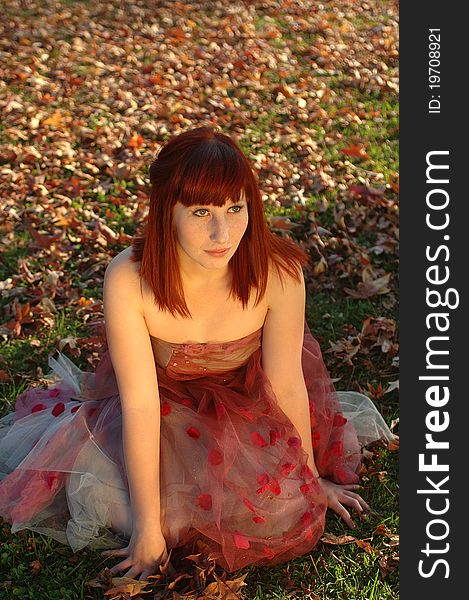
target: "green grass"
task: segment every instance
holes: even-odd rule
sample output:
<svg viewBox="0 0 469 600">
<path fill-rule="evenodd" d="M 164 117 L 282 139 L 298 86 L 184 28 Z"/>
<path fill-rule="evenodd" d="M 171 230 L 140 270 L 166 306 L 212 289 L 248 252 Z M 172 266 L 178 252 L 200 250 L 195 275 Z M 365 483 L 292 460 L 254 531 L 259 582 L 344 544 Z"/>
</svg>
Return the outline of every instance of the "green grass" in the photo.
<svg viewBox="0 0 469 600">
<path fill-rule="evenodd" d="M 246 600 L 301 598 L 315 600 L 393 600 L 399 597 L 397 568 L 383 578 L 379 561 L 392 558 L 394 550 L 386 536 L 373 534 L 383 524 L 392 535 L 398 533 L 398 454 L 381 449 L 369 463 L 362 495 L 374 511 L 352 533 L 337 516 L 328 513 L 326 531 L 336 535 L 353 534 L 356 538 L 370 542 L 370 554 L 355 544 L 331 545 L 320 542 L 312 553 L 275 567 L 248 568 Z M 369 172 L 381 173 L 383 185 L 398 168 L 398 100 L 393 90 L 353 88 L 346 74 L 320 72 L 332 96 L 317 104 L 329 115 L 329 122 L 312 120 L 304 125 L 312 129 L 324 163 L 333 167 L 336 180 L 351 172 L 354 176 L 347 184 L 361 184 L 360 177 L 374 185 Z M 3 524 L 0 551 L 0 599 L 69 600 L 103 598 L 103 591 L 86 587 L 86 582 L 112 561 L 104 561 L 97 551 L 85 549 L 77 553 L 47 537 L 26 530 L 12 536 L 8 524 Z M 60 268 L 65 274 L 66 293 L 53 298 L 58 310 L 51 323 L 24 325 L 22 336 L 2 342 L 3 369 L 10 375 L 11 381 L 0 385 L 2 414 L 12 408 L 15 399 L 26 387 L 39 383 L 38 367 L 48 374 L 47 356 L 61 338 L 70 336 L 78 338 L 90 335 L 87 323 L 66 294 L 72 290 L 88 298 L 100 299 L 102 292 L 102 270 L 84 278 L 82 256 L 112 256 L 122 248 L 116 246 L 104 249 L 90 239 L 66 248 L 66 258 Z M 397 318 L 397 306 L 388 307 L 386 295 L 363 300 L 352 299 L 340 288 L 324 289 L 316 284 L 308 295 L 306 316 L 312 332 L 320 341 L 326 363 L 333 377 L 340 377 L 336 389 L 360 389 L 369 384 L 386 386 L 390 378 L 396 379 L 379 348 L 370 354 L 371 367 L 359 356 L 352 367 L 338 364 L 333 355 L 324 351 L 354 328 L 358 333 L 367 317 Z M 253 25 L 257 32 L 276 53 L 288 43 L 299 63 L 281 78 L 272 66 L 262 74 L 264 87 L 258 91 L 259 105 L 265 102 L 265 111 L 257 110 L 250 104 L 254 117 L 239 134 L 241 146 L 246 154 L 270 151 L 272 145 L 268 138 L 278 123 L 294 122 L 283 106 L 272 101 L 271 87 L 281 83 L 296 86 L 311 68 L 307 49 L 323 36 L 311 32 L 295 32 L 281 14 L 266 19 L 260 9 Z M 108 225 L 118 232 L 121 226 L 129 236 L 135 232 L 137 225 L 129 212 L 134 201 L 128 197 L 135 192 L 135 182 L 115 180 L 105 193 L 86 190 L 83 196 L 72 199 L 71 207 L 77 210 L 77 219 L 84 219 L 79 209 L 89 207 L 105 218 Z M 12 277 L 21 289 L 15 299 L 23 306 L 28 299 L 35 305 L 30 286 L 19 279 L 18 259 L 27 258 L 31 272 L 47 268 L 47 253 L 34 255 L 28 246 L 31 240 L 27 230 L 18 225 L 13 242 L 1 248 L 0 281 Z M 317 224 L 327 229 L 336 227 L 333 209 L 340 191 L 333 187 L 314 194 L 305 194 L 307 209 L 313 212 Z M 393 392 L 374 400 L 389 424 L 398 415 L 397 394 Z M 85 125 L 96 131 L 113 123 L 113 112 L 97 108 L 85 120 Z M 280 159 L 299 164 L 299 170 L 305 168 L 306 162 L 300 164 L 294 143 L 279 137 Z M 19 95 L 25 103 L 34 104 L 36 96 L 30 85 L 13 80 L 8 86 L 9 92 Z M 302 214 L 295 205 L 278 207 L 267 204 L 267 214 L 287 216 L 301 223 Z M 376 242 L 375 232 L 361 228 L 350 237 L 360 248 L 368 249 Z M 350 21 L 357 29 L 366 30 L 388 19 L 356 14 Z M 372 264 L 396 275 L 397 261 L 395 255 L 372 256 Z M 339 149 L 362 142 L 369 156 L 367 160 L 346 156 Z M 38 15 L 38 8 L 17 10 L 11 2 L 6 14 L 26 20 Z M 362 112 L 361 123 L 349 122 L 339 110 L 347 106 Z M 87 77 L 94 73 L 94 66 L 76 63 L 73 69 L 75 75 Z M 3 323 L 10 318 L 9 307 L 13 298 L 0 297 Z M 12 139 L 1 124 L 0 142 L 24 145 L 30 141 Z M 91 0 L 77 2 L 62 0 L 63 7 L 82 8 L 94 6 Z M 62 169 L 49 174 L 65 183 L 72 174 Z M 90 369 L 84 352 L 73 361 L 84 370 Z M 240 85 L 229 90 L 227 95 L 237 97 L 250 89 Z M 275 27 L 283 34 L 280 38 L 264 38 L 262 34 Z M 51 66 L 61 55 L 53 46 L 49 58 Z M 323 213 L 316 209 L 326 199 L 330 207 Z M 197 31 L 205 33 L 200 20 L 193 32 L 195 43 Z M 112 197 L 126 197 L 121 206 L 112 203 Z M 153 62 L 151 47 L 142 63 Z M 96 181 L 108 179 L 109 175 L 99 172 Z M 60 99 L 47 107 L 52 115 L 54 105 L 60 107 Z M 199 12 L 215 19 L 213 10 Z M 34 206 L 34 200 L 29 196 L 24 206 Z M 250 102 L 241 97 L 240 104 L 244 109 Z M 50 175 L 45 171 L 34 169 L 35 175 Z M 302 223 L 301 235 L 307 232 L 307 223 Z M 89 90 L 76 91 L 88 95 Z M 31 345 L 37 339 L 40 346 Z"/>
</svg>

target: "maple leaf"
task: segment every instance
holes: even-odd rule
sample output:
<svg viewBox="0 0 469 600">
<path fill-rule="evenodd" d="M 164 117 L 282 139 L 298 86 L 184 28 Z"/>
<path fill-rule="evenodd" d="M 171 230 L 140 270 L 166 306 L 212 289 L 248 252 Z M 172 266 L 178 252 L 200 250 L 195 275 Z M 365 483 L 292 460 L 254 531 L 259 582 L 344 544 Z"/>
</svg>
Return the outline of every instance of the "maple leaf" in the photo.
<svg viewBox="0 0 469 600">
<path fill-rule="evenodd" d="M 244 581 L 247 575 L 247 572 L 234 580 L 224 580 L 215 575 L 216 581 L 211 583 L 205 588 L 204 592 L 206 600 L 239 600 L 240 597 L 237 593 L 242 587 L 247 585 Z"/>
<path fill-rule="evenodd" d="M 104 596 L 112 596 L 116 600 L 121 598 L 124 600 L 130 597 L 138 596 L 145 588 L 149 584 L 149 580 L 136 580 L 125 576 L 123 577 L 112 578 L 112 583 L 113 587 L 104 592 Z"/>
<path fill-rule="evenodd" d="M 367 153 L 366 152 L 364 147 L 360 145 L 353 145 L 346 148 L 341 149 L 341 152 L 346 155 L 361 158 L 368 159 L 369 157 Z"/>
</svg>

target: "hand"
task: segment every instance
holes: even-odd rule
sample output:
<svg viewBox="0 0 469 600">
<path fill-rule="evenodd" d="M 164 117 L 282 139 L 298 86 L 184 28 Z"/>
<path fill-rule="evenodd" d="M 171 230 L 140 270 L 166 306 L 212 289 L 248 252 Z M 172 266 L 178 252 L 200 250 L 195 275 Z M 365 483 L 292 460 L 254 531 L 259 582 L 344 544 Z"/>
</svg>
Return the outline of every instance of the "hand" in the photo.
<svg viewBox="0 0 469 600">
<path fill-rule="evenodd" d="M 113 575 L 127 568 L 130 568 L 124 576 L 135 579 L 140 574 L 139 580 L 145 579 L 150 575 L 155 574 L 160 564 L 166 560 L 168 555 L 165 538 L 161 532 L 138 532 L 134 531 L 127 547 L 120 549 L 114 549 L 105 551 L 100 554 L 107 556 L 113 556 L 126 557 L 125 559 L 110 569 Z"/>
<path fill-rule="evenodd" d="M 338 514 L 347 524 L 352 530 L 356 527 L 349 513 L 344 505 L 351 507 L 360 515 L 364 509 L 370 508 L 366 502 L 356 493 L 351 490 L 360 488 L 362 486 L 355 484 L 337 484 L 322 478 L 318 478 L 318 481 L 324 494 L 326 495 L 328 503 L 328 507 Z"/>
</svg>

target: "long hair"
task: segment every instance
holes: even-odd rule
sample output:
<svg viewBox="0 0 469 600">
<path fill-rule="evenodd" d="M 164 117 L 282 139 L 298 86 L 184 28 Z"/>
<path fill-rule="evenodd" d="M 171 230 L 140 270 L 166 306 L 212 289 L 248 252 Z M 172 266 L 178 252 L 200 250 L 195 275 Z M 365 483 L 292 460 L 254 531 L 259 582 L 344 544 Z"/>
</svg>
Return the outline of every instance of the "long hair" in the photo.
<svg viewBox="0 0 469 600">
<path fill-rule="evenodd" d="M 242 302 L 243 310 L 248 304 L 252 288 L 257 292 L 255 306 L 259 303 L 265 294 L 270 264 L 274 264 L 283 284 L 283 271 L 300 282 L 300 268 L 308 262 L 308 255 L 291 240 L 279 237 L 269 230 L 264 213 L 264 206 L 256 177 L 247 158 L 236 141 L 226 135 L 205 126 L 187 131 L 172 137 L 161 147 L 149 170 L 151 184 L 150 203 L 147 222 L 142 233 L 133 237 L 131 261 L 140 263 L 140 275 L 153 291 L 155 301 L 159 308 L 184 317 L 192 317 L 185 301 L 177 254 L 176 235 L 173 217 L 173 208 L 177 201 L 188 207 L 196 205 L 208 205 L 223 206 L 228 198 L 237 203 L 244 194 L 248 211 L 248 225 L 237 249 L 229 262 L 232 278 L 230 295 Z"/>
</svg>

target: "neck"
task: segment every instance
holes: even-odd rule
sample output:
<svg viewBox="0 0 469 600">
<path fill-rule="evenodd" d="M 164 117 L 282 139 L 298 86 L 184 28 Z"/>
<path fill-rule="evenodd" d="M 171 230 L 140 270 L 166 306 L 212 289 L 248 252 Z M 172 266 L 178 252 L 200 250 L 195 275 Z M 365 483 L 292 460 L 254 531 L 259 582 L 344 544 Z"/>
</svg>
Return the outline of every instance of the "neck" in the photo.
<svg viewBox="0 0 469 600">
<path fill-rule="evenodd" d="M 231 286 L 231 270 L 229 266 L 219 269 L 206 269 L 199 265 L 193 263 L 189 264 L 186 257 L 181 251 L 179 254 L 179 266 L 181 279 L 184 289 L 191 288 L 223 287 L 227 286 Z"/>
</svg>

